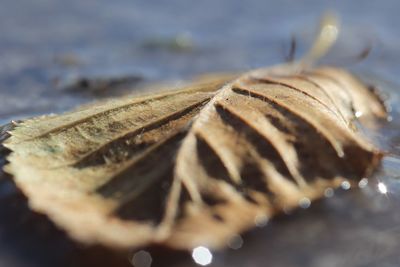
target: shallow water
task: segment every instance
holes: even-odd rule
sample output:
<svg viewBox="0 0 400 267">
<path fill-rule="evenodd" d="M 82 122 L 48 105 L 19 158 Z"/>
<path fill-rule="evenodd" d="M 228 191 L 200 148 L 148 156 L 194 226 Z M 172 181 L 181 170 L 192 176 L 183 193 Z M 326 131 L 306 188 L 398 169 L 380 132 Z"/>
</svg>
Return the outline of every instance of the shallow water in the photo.
<svg viewBox="0 0 400 267">
<path fill-rule="evenodd" d="M 400 245 L 400 121 L 399 114 L 400 110 L 398 89 L 400 68 L 399 1 L 338 1 L 332 6 L 323 1 L 282 1 L 276 2 L 256 0 L 245 1 L 233 0 L 191 2 L 182 0 L 173 0 L 169 2 L 141 0 L 100 1 L 2 0 L 0 11 L 0 123 L 36 115 L 67 110 L 79 104 L 110 95 L 119 95 L 125 92 L 124 87 L 100 93 L 86 90 L 66 90 L 64 85 L 72 84 L 80 78 L 113 78 L 134 76 L 149 81 L 185 79 L 197 74 L 215 71 L 243 70 L 282 62 L 287 53 L 291 36 L 295 35 L 298 45 L 297 55 L 301 55 L 309 45 L 319 17 L 328 8 L 338 11 L 343 20 L 341 38 L 325 62 L 350 68 L 389 95 L 392 121 L 382 126 L 381 131 L 372 136 L 388 152 L 378 173 L 368 179 L 368 185 L 352 190 L 339 189 L 335 194 L 288 215 L 283 215 L 239 238 L 226 251 L 214 252 L 211 266 L 388 266 L 400 266 L 400 257 L 397 252 Z M 0 183 L 0 266 L 131 266 L 125 255 L 117 256 L 100 248 L 90 249 L 82 248 L 70 241 L 42 216 L 30 213 L 25 201 L 10 181 L 2 179 Z M 189 254 L 176 254 L 153 247 L 150 251 L 151 266 L 198 266 Z M 356 57 L 363 49 L 373 47 L 367 60 L 357 62 Z M 182 38 L 186 42 L 184 46 L 175 45 Z M 145 257 L 144 264 L 150 263 Z"/>
</svg>

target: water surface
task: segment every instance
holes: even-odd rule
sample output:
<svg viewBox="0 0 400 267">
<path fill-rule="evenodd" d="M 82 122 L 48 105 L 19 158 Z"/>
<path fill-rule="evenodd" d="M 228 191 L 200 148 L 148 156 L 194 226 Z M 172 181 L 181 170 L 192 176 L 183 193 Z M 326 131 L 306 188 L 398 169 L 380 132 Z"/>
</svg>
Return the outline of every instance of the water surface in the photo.
<svg viewBox="0 0 400 267">
<path fill-rule="evenodd" d="M 0 123 L 50 112 L 60 112 L 104 96 L 122 94 L 121 88 L 100 93 L 64 89 L 68 85 L 82 78 L 91 79 L 104 78 L 139 77 L 141 81 L 150 81 L 186 79 L 198 74 L 216 71 L 240 71 L 282 62 L 287 54 L 292 36 L 298 41 L 297 57 L 309 47 L 319 17 L 327 9 L 336 10 L 342 18 L 342 36 L 325 62 L 349 68 L 358 73 L 390 96 L 392 122 L 383 125 L 380 132 L 374 134 L 376 141 L 389 153 L 382 162 L 382 167 L 374 177 L 368 177 L 368 184 L 353 190 L 338 189 L 335 194 L 289 215 L 283 215 L 239 238 L 232 248 L 222 252 L 213 252 L 212 266 L 372 266 L 399 266 L 400 228 L 400 172 L 399 97 L 398 90 L 400 67 L 399 2 L 394 0 L 382 1 L 338 1 L 333 4 L 316 0 L 308 1 L 216 0 L 190 1 L 185 0 L 157 1 L 139 0 L 99 1 L 1 0 L 0 13 Z M 69 240 L 44 217 L 30 212 L 23 197 L 9 180 L 3 180 L 0 185 L 0 266 L 130 266 L 127 255 L 117 256 L 100 248 L 83 248 Z M 176 254 L 158 249 L 151 249 L 152 266 L 198 266 L 189 254 Z M 357 54 L 372 46 L 371 53 L 367 59 L 357 63 Z M 186 42 L 183 47 L 176 46 L 180 39 Z"/>
</svg>

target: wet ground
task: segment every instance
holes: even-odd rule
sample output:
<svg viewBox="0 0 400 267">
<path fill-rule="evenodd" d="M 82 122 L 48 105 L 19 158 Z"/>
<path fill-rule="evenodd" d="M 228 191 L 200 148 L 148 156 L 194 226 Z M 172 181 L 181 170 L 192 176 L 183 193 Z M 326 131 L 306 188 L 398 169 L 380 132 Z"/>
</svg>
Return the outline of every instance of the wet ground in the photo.
<svg viewBox="0 0 400 267">
<path fill-rule="evenodd" d="M 257 0 L 188 1 L 184 0 L 156 1 L 140 0 L 100 1 L 0 0 L 0 125 L 12 120 L 53 112 L 61 112 L 80 104 L 104 97 L 123 94 L 146 82 L 187 79 L 198 74 L 216 71 L 239 71 L 282 62 L 287 56 L 292 36 L 297 40 L 297 57 L 309 46 L 319 18 L 326 9 L 336 10 L 342 19 L 342 34 L 339 42 L 324 62 L 350 68 L 389 95 L 393 121 L 382 126 L 381 132 L 373 134 L 376 140 L 388 153 L 379 172 L 360 188 L 349 190 L 339 189 L 333 196 L 312 204 L 309 208 L 273 220 L 263 227 L 244 235 L 234 247 L 222 252 L 214 252 L 211 266 L 371 266 L 387 267 L 400 265 L 398 250 L 400 246 L 400 123 L 399 112 L 400 34 L 399 1 L 339 1 L 333 6 L 321 1 L 283 1 L 276 2 Z M 128 255 L 117 255 L 102 248 L 83 248 L 69 240 L 43 216 L 30 212 L 24 198 L 5 175 L 1 174 L 0 183 L 0 266 L 131 266 Z M 190 254 L 175 254 L 157 247 L 150 251 L 153 266 L 196 266 Z M 372 47 L 371 53 L 365 60 L 359 61 L 359 55 Z M 146 255 L 141 267 L 146 267 L 148 253 L 134 257 L 137 266 L 141 256 Z"/>
</svg>

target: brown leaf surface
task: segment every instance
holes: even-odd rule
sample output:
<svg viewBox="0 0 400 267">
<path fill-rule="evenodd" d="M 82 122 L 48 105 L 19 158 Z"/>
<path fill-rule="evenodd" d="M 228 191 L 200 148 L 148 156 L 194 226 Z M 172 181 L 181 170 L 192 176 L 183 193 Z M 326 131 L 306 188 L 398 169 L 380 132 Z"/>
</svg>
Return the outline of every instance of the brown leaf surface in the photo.
<svg viewBox="0 0 400 267">
<path fill-rule="evenodd" d="M 100 243 L 111 247 L 126 248 L 143 246 L 157 243 L 180 249 L 189 249 L 201 245 L 216 248 L 224 247 L 231 237 L 250 228 L 280 212 L 296 208 L 300 203 L 322 197 L 326 188 L 336 188 L 344 181 L 356 182 L 372 172 L 382 156 L 357 130 L 354 121 L 360 116 L 367 121 L 386 117 L 386 112 L 380 100 L 354 77 L 344 70 L 328 67 L 300 71 L 291 65 L 255 70 L 230 81 L 226 77 L 203 81 L 175 91 L 141 97 L 118 99 L 61 115 L 39 117 L 19 123 L 4 145 L 12 150 L 6 170 L 13 175 L 17 184 L 27 196 L 32 209 L 46 214 L 75 239 L 88 244 Z"/>
</svg>

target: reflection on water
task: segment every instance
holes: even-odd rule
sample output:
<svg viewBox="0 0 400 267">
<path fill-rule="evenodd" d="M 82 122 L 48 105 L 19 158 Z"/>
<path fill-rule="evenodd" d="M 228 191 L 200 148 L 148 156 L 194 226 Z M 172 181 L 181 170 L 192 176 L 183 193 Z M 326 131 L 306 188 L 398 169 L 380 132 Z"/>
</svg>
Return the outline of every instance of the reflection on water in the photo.
<svg viewBox="0 0 400 267">
<path fill-rule="evenodd" d="M 299 200 L 299 207 L 305 209 L 309 208 L 311 204 L 311 202 L 309 198 L 303 198 Z"/>
<path fill-rule="evenodd" d="M 378 188 L 379 192 L 383 194 L 387 194 L 388 192 L 387 186 L 383 183 L 381 182 L 378 183 Z"/>
<path fill-rule="evenodd" d="M 234 237 L 233 235 L 229 241 L 228 240 L 227 246 L 232 249 L 236 250 L 241 248 L 243 246 L 243 242 L 244 242 L 242 237 L 239 235 L 234 235 Z"/>
<path fill-rule="evenodd" d="M 329 198 L 334 196 L 334 190 L 331 188 L 327 188 L 326 190 L 325 188 L 324 195 L 326 198 Z"/>
<path fill-rule="evenodd" d="M 345 190 L 349 190 L 351 187 L 351 185 L 349 181 L 343 181 L 341 184 L 341 188 Z"/>
<path fill-rule="evenodd" d="M 363 188 L 365 188 L 368 184 L 368 179 L 366 178 L 364 178 L 360 180 L 358 184 L 358 187 L 362 189 Z"/>
<path fill-rule="evenodd" d="M 135 267 L 150 267 L 152 262 L 152 258 L 150 253 L 146 251 L 142 250 L 139 251 L 135 253 L 134 254 L 130 262 Z"/>
<path fill-rule="evenodd" d="M 258 214 L 260 215 L 256 215 L 255 221 L 255 225 L 260 228 L 266 226 L 268 222 L 269 219 L 268 216 L 267 216 L 263 214 Z"/>
<path fill-rule="evenodd" d="M 202 266 L 204 266 L 208 265 L 212 262 L 213 256 L 209 249 L 205 247 L 201 246 L 194 248 L 192 252 L 192 255 L 194 262 Z"/>
</svg>

